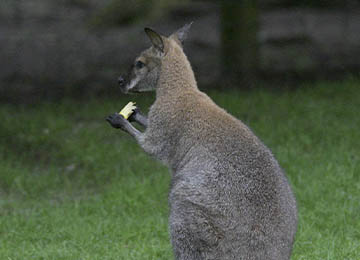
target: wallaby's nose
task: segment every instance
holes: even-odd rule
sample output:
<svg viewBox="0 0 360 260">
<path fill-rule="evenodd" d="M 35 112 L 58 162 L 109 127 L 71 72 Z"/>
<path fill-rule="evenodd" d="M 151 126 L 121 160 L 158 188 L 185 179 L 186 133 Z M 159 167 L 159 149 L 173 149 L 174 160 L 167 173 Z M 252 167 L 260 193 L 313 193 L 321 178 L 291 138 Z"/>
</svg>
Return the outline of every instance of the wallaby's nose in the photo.
<svg viewBox="0 0 360 260">
<path fill-rule="evenodd" d="M 125 82 L 125 80 L 121 75 L 118 79 L 118 83 L 121 87 L 124 86 Z"/>
</svg>

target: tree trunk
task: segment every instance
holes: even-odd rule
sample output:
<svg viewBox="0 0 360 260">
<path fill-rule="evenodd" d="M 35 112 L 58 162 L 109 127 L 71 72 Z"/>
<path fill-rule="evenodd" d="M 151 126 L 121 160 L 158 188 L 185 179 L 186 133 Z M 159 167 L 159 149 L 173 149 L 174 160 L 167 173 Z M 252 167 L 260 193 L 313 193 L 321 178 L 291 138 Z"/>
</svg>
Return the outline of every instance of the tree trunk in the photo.
<svg viewBox="0 0 360 260">
<path fill-rule="evenodd" d="M 221 2 L 221 20 L 222 54 L 222 81 L 229 85 L 241 88 L 248 88 L 253 87 L 257 77 L 258 59 L 258 44 L 257 40 L 258 22 L 258 16 L 256 0 L 243 0 L 239 1 L 235 0 L 227 0 Z"/>
</svg>

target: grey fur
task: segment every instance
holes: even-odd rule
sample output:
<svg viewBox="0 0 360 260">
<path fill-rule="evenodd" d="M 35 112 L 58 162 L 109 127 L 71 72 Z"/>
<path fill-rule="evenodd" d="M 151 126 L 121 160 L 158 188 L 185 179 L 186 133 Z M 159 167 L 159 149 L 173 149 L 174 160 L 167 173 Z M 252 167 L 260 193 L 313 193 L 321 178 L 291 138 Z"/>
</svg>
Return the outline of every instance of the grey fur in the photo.
<svg viewBox="0 0 360 260">
<path fill-rule="evenodd" d="M 149 112 L 146 129 L 144 134 L 137 130 L 126 120 L 116 113 L 107 119 L 112 125 L 131 134 L 145 151 L 163 162 L 171 169 L 172 177 L 169 198 L 170 215 L 169 226 L 175 259 L 180 260 L 225 260 L 236 259 L 247 260 L 254 259 L 281 260 L 290 258 L 293 243 L 297 225 L 297 212 L 295 199 L 285 175 L 271 152 L 252 132 L 246 125 L 219 107 L 205 94 L 198 90 L 193 72 L 179 42 L 178 35 L 175 33 L 169 37 L 162 36 L 164 54 L 159 56 L 157 48 L 152 47 L 142 53 L 138 59 L 143 60 L 146 66 L 141 73 L 135 70 L 134 77 L 123 91 L 142 91 L 156 89 L 156 99 Z M 139 83 L 130 87 L 131 82 Z M 188 33 L 180 30 L 183 35 Z"/>
</svg>

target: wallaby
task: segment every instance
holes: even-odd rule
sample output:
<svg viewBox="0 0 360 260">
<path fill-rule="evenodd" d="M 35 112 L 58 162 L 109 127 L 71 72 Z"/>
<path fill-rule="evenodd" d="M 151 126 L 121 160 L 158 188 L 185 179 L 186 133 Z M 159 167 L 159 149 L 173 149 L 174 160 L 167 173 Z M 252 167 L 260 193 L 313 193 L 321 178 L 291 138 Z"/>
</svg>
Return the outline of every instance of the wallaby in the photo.
<svg viewBox="0 0 360 260">
<path fill-rule="evenodd" d="M 252 132 L 247 126 L 218 106 L 205 94 L 198 89 L 192 68 L 182 48 L 191 24 L 187 24 L 167 38 L 146 27 L 145 32 L 153 44 L 134 61 L 129 81 L 120 76 L 119 81 L 123 93 L 156 90 L 156 99 L 151 107 L 147 118 L 138 110 L 130 117 L 131 121 L 136 121 L 145 127 L 144 132 L 140 132 L 127 120 L 117 112 L 106 119 L 113 127 L 121 129 L 130 134 L 146 152 L 163 162 L 171 169 L 172 176 L 169 197 L 170 214 L 169 219 L 169 228 L 175 259 L 180 260 L 222 260 L 239 259 L 243 260 L 256 259 L 276 260 L 289 259 L 297 227 L 297 214 L 296 201 L 283 171 L 270 151 Z"/>
</svg>

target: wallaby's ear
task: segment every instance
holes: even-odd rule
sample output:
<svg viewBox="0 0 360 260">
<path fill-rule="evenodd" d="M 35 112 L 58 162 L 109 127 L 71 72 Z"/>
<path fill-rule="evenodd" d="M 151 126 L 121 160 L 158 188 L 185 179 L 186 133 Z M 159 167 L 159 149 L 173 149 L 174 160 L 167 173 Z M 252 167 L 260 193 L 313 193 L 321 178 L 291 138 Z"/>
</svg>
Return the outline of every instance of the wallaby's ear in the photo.
<svg viewBox="0 0 360 260">
<path fill-rule="evenodd" d="M 161 35 L 149 28 L 144 28 L 146 34 L 147 34 L 151 41 L 153 45 L 156 49 L 162 53 L 164 53 L 164 43 L 162 38 Z"/>
<path fill-rule="evenodd" d="M 184 42 L 187 38 L 188 33 L 191 27 L 193 22 L 191 22 L 185 25 L 174 33 L 173 35 L 178 39 L 181 44 L 185 43 Z"/>
</svg>

